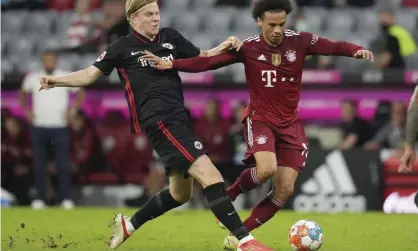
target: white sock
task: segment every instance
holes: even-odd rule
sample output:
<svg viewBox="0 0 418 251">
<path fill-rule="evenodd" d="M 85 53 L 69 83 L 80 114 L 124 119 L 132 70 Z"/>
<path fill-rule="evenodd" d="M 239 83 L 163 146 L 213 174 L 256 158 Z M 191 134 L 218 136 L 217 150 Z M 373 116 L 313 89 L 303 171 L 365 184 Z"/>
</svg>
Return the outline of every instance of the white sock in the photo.
<svg viewBox="0 0 418 251">
<path fill-rule="evenodd" d="M 254 238 L 250 233 L 249 235 L 240 240 L 239 243 L 241 245 L 249 241 L 254 240 Z"/>
<path fill-rule="evenodd" d="M 135 232 L 136 229 L 135 229 L 130 220 L 130 218 L 129 218 L 125 220 L 127 230 L 129 234 L 133 234 L 131 233 Z"/>
</svg>

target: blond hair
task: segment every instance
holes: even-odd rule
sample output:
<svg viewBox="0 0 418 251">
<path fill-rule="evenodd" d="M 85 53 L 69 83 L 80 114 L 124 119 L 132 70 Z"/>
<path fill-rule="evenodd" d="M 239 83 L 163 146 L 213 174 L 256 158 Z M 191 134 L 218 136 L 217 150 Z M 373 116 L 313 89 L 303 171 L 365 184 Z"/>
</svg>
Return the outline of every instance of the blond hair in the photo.
<svg viewBox="0 0 418 251">
<path fill-rule="evenodd" d="M 130 21 L 130 16 L 145 6 L 152 3 L 157 2 L 157 0 L 126 0 L 125 11 L 127 20 Z"/>
</svg>

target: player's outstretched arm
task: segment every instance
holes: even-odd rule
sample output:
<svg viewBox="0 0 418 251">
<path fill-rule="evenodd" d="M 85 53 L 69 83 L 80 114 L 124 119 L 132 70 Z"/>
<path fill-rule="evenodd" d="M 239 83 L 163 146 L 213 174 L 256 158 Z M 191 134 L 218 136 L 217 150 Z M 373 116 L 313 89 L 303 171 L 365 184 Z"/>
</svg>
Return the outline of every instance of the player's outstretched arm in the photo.
<svg viewBox="0 0 418 251">
<path fill-rule="evenodd" d="M 239 55 L 234 52 L 230 52 L 210 57 L 194 57 L 185 59 L 181 59 L 172 61 L 165 60 L 147 51 L 145 51 L 141 57 L 143 59 L 153 63 L 152 66 L 159 70 L 163 70 L 174 69 L 185 72 L 202 72 L 216 69 L 239 62 L 240 62 Z"/>
<path fill-rule="evenodd" d="M 46 90 L 56 87 L 83 87 L 91 84 L 95 82 L 99 77 L 103 75 L 103 72 L 98 69 L 96 66 L 91 66 L 86 69 L 71 73 L 67 75 L 58 77 L 46 76 L 42 76 L 40 79 L 40 85 L 41 85 L 39 90 L 45 89 Z"/>
<path fill-rule="evenodd" d="M 232 50 L 239 51 L 243 44 L 243 43 L 238 37 L 232 36 L 226 40 L 216 47 L 212 49 L 204 51 L 201 51 L 201 52 L 200 56 L 207 57 L 219 55 L 225 53 L 226 53 L 230 50 Z"/>
<path fill-rule="evenodd" d="M 401 159 L 399 168 L 399 172 L 412 172 L 412 167 L 415 161 L 416 157 L 414 146 L 416 140 L 418 135 L 418 85 L 415 89 L 414 93 L 411 98 L 407 116 L 406 127 L 406 145 L 404 153 Z"/>
<path fill-rule="evenodd" d="M 307 45 L 308 45 L 307 52 L 308 55 L 325 55 L 353 57 L 359 59 L 364 59 L 369 60 L 373 62 L 374 60 L 374 56 L 372 52 L 366 49 L 361 46 L 348 42 L 344 41 L 335 41 L 320 37 L 315 34 L 305 32 L 301 34 Z"/>
</svg>

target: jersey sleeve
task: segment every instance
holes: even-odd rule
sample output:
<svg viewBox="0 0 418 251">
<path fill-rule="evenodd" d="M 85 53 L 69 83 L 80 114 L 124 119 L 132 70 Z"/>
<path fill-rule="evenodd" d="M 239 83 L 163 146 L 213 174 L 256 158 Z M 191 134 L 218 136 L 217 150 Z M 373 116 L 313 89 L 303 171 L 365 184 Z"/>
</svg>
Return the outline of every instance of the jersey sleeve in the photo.
<svg viewBox="0 0 418 251">
<path fill-rule="evenodd" d="M 186 58 L 195 57 L 200 55 L 200 49 L 193 44 L 192 42 L 187 39 L 177 31 L 176 30 L 172 30 L 176 48 L 178 58 L 183 59 L 181 58 Z"/>
<path fill-rule="evenodd" d="M 300 36 L 302 40 L 302 44 L 306 51 L 306 55 L 324 55 L 343 56 L 352 57 L 359 50 L 364 49 L 363 47 L 358 45 L 343 41 L 334 41 L 326 38 L 320 37 L 315 34 L 307 32 L 300 32 Z"/>
<path fill-rule="evenodd" d="M 101 54 L 93 65 L 98 68 L 98 69 L 104 73 L 104 75 L 109 76 L 115 67 L 117 67 L 119 60 L 119 53 L 117 49 L 117 41 L 107 47 L 103 53 Z"/>
<path fill-rule="evenodd" d="M 213 70 L 227 66 L 236 63 L 241 62 L 241 58 L 239 52 L 234 51 L 230 51 L 230 52 L 214 56 L 208 57 L 195 57 L 186 59 L 174 60 L 173 63 L 173 68 L 179 70 L 179 71 L 196 73 L 197 72 L 203 72 L 209 70 Z"/>
</svg>

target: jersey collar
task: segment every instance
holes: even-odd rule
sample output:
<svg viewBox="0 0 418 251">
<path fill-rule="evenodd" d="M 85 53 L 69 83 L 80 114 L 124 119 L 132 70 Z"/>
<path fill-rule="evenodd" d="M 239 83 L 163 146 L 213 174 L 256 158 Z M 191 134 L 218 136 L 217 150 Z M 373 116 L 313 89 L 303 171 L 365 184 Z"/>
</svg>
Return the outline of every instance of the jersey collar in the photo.
<svg viewBox="0 0 418 251">
<path fill-rule="evenodd" d="M 270 45 L 264 38 L 263 33 L 261 33 L 260 36 L 262 42 L 268 47 L 273 49 L 277 49 L 283 41 L 285 39 L 285 35 L 283 38 L 281 42 L 276 46 Z"/>
<path fill-rule="evenodd" d="M 154 39 L 155 40 L 152 40 L 146 37 L 132 29 L 132 33 L 136 38 L 142 42 L 147 44 L 152 43 L 160 43 L 160 33 L 158 33 Z"/>
</svg>

